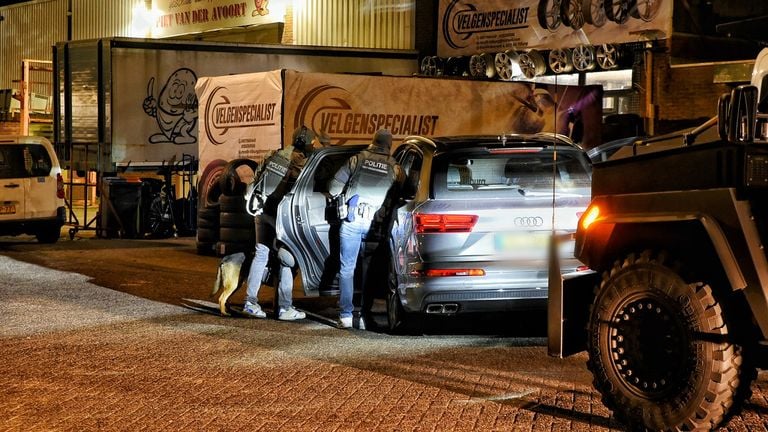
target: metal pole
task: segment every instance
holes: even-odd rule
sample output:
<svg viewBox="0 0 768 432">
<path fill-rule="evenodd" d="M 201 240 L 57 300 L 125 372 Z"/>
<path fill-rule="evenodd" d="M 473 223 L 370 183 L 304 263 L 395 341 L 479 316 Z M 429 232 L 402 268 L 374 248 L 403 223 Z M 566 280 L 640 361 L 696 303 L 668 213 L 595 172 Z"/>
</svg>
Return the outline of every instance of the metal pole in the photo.
<svg viewBox="0 0 768 432">
<path fill-rule="evenodd" d="M 29 135 L 29 103 L 30 99 L 29 80 L 29 60 L 22 60 L 21 94 L 22 98 L 20 101 L 20 135 L 27 136 Z"/>
</svg>

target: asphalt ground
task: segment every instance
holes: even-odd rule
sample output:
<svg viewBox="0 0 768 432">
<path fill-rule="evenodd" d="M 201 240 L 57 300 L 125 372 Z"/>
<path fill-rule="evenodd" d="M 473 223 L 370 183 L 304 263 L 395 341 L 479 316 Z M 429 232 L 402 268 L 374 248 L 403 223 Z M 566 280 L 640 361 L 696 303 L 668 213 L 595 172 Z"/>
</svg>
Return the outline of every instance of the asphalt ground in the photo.
<svg viewBox="0 0 768 432">
<path fill-rule="evenodd" d="M 309 313 L 309 319 L 293 322 L 229 317 L 221 317 L 210 293 L 219 259 L 195 255 L 194 239 L 136 240 L 63 239 L 55 245 L 40 245 L 29 237 L 0 237 L 0 430 L 18 431 L 251 430 L 309 431 L 591 431 L 623 430 L 593 391 L 584 353 L 564 360 L 547 357 L 545 321 L 542 313 L 484 315 L 423 322 L 423 331 L 402 337 L 375 331 L 338 330 L 331 325 L 336 313 L 335 297 L 303 298 L 296 289 L 294 304 Z M 768 375 L 761 372 L 745 409 L 721 430 L 733 431 L 768 431 Z M 259 300 L 266 309 L 271 305 L 273 289 L 263 288 Z M 233 305 L 243 302 L 243 289 L 230 298 Z"/>
</svg>

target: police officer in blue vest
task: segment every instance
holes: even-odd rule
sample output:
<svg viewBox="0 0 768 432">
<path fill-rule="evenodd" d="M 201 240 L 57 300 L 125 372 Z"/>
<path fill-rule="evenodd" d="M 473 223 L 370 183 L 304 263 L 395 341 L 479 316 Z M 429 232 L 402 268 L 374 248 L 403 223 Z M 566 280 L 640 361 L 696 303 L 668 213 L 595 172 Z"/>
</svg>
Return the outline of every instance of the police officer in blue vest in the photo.
<svg viewBox="0 0 768 432">
<path fill-rule="evenodd" d="M 389 130 L 382 129 L 376 132 L 369 147 L 351 158 L 336 173 L 331 183 L 329 192 L 334 196 L 342 196 L 347 205 L 346 216 L 342 220 L 340 231 L 340 268 L 339 277 L 340 299 L 340 328 L 349 328 L 353 327 L 353 311 L 354 277 L 358 255 L 368 235 L 373 220 L 382 218 L 384 213 L 394 210 L 383 206 L 393 187 L 402 183 L 403 177 L 400 167 L 390 155 L 392 136 Z"/>
</svg>

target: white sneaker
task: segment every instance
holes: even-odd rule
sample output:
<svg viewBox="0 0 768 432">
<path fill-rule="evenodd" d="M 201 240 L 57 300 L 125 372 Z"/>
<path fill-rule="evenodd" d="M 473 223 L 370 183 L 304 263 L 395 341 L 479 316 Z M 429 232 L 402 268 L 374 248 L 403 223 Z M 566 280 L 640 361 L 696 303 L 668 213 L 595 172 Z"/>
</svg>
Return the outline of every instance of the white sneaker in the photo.
<svg viewBox="0 0 768 432">
<path fill-rule="evenodd" d="M 298 320 L 307 318 L 304 312 L 298 310 L 293 307 L 289 307 L 288 310 L 280 309 L 278 316 L 278 320 L 291 321 Z"/>
<path fill-rule="evenodd" d="M 351 317 L 340 317 L 339 322 L 339 327 L 343 329 L 348 329 L 353 327 L 353 318 Z"/>
<path fill-rule="evenodd" d="M 243 313 L 248 316 L 262 319 L 267 317 L 266 313 L 262 310 L 258 304 L 254 304 L 246 301 L 243 307 Z"/>
</svg>

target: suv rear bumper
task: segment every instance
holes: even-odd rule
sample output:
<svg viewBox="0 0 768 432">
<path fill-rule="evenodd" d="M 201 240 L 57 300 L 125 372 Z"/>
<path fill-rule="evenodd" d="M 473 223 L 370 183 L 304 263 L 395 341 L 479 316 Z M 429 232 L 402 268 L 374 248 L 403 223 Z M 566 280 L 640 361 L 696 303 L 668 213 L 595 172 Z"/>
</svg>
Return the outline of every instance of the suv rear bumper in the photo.
<svg viewBox="0 0 768 432">
<path fill-rule="evenodd" d="M 548 296 L 548 273 L 546 268 L 531 268 L 524 270 L 506 270 L 502 272 L 490 272 L 494 265 L 480 266 L 489 269 L 487 276 L 411 277 L 400 287 L 404 290 L 403 307 L 407 313 L 439 313 L 440 305 L 449 305 L 447 313 L 479 312 L 502 311 L 528 309 L 546 309 Z M 573 271 L 580 263 L 574 260 L 568 260 L 564 263 L 563 272 Z"/>
</svg>

